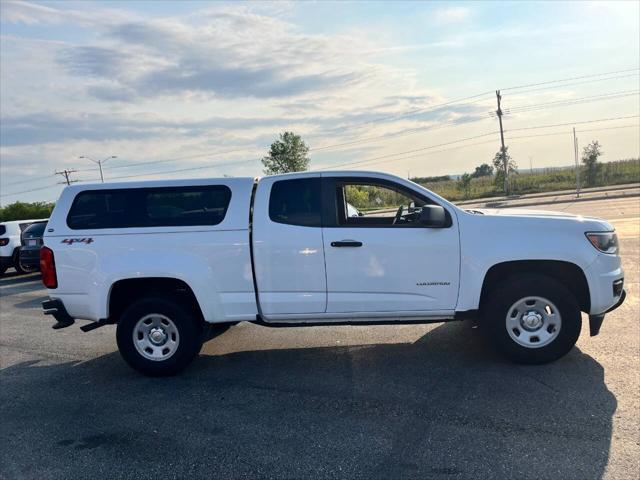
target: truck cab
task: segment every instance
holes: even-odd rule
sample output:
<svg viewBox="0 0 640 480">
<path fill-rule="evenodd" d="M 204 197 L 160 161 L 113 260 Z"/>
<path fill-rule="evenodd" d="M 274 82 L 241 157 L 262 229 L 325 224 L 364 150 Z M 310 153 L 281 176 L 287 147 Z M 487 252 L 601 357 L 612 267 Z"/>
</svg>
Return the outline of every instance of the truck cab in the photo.
<svg viewBox="0 0 640 480">
<path fill-rule="evenodd" d="M 65 188 L 48 223 L 42 251 L 43 280 L 51 298 L 44 303 L 45 312 L 57 318 L 56 328 L 68 327 L 78 318 L 92 322 L 80 328 L 88 330 L 115 322 L 119 349 L 129 364 L 145 374 L 164 375 L 180 371 L 198 354 L 205 331 L 221 331 L 234 323 L 247 320 L 269 326 L 298 326 L 324 324 L 366 324 L 453 321 L 476 317 L 499 349 L 512 360 L 527 363 L 543 363 L 557 359 L 573 348 L 581 329 L 581 311 L 589 314 L 591 333 L 597 335 L 605 313 L 624 301 L 623 277 L 615 232 L 607 222 L 597 219 L 519 210 L 489 211 L 466 211 L 411 181 L 381 172 L 303 172 L 269 177 L 180 180 L 72 186 Z"/>
</svg>

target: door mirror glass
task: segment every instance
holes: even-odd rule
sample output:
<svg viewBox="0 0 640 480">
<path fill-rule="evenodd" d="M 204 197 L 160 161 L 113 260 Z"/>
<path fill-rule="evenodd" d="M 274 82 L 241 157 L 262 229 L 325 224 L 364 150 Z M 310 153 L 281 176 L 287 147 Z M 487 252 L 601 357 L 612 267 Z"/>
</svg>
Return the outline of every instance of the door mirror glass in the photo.
<svg viewBox="0 0 640 480">
<path fill-rule="evenodd" d="M 444 208 L 438 205 L 424 205 L 420 213 L 420 222 L 423 226 L 431 228 L 443 228 L 447 225 L 446 213 Z"/>
</svg>

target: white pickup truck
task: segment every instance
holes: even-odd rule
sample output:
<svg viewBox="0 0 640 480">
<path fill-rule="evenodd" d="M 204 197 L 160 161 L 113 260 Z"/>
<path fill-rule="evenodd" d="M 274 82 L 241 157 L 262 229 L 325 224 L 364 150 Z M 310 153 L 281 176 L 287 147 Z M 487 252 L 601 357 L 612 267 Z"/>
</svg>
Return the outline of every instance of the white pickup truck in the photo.
<svg viewBox="0 0 640 480">
<path fill-rule="evenodd" d="M 117 343 L 122 356 L 134 368 L 148 375 L 170 375 L 182 370 L 199 354 L 203 340 L 240 320 L 268 326 L 417 323 L 452 321 L 476 317 L 500 351 L 516 362 L 541 363 L 556 360 L 573 348 L 581 329 L 581 311 L 589 314 L 591 335 L 597 335 L 605 314 L 622 303 L 625 297 L 617 238 L 612 225 L 600 219 L 526 210 L 474 211 L 462 209 L 411 181 L 378 172 L 337 172 L 284 174 L 262 178 L 227 178 L 71 185 L 63 191 L 49 222 L 41 252 L 41 271 L 50 298 L 43 303 L 44 313 L 54 315 L 57 329 L 73 324 L 75 319 L 91 320 L 80 328 L 86 331 L 108 324 L 117 324 Z"/>
</svg>

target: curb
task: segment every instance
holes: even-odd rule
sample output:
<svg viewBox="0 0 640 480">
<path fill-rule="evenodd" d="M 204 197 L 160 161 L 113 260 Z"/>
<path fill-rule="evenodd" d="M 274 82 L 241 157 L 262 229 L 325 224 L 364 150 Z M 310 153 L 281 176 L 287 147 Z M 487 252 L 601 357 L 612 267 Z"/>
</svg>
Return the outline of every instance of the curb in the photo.
<svg viewBox="0 0 640 480">
<path fill-rule="evenodd" d="M 586 197 L 568 199 L 541 201 L 523 203 L 519 203 L 514 205 L 510 205 L 508 200 L 500 202 L 499 201 L 489 202 L 476 202 L 477 208 L 515 208 L 545 205 L 549 205 L 561 203 L 571 203 L 602 200 L 626 198 L 640 197 L 640 192 L 636 192 L 629 194 L 624 193 L 606 196 Z M 482 203 L 482 206 L 477 206 L 478 203 Z"/>
<path fill-rule="evenodd" d="M 472 200 L 465 200 L 461 202 L 456 202 L 456 205 L 470 205 L 485 202 L 496 202 L 503 201 L 524 200 L 536 198 L 567 196 L 575 195 L 575 190 L 558 190 L 560 191 L 555 191 L 526 194 L 519 196 L 516 195 L 507 197 L 491 197 L 479 198 Z M 582 189 L 581 194 L 598 193 L 610 191 L 627 190 L 636 188 L 640 188 L 640 184 L 622 184 L 624 185 L 615 186 L 597 187 L 590 189 Z"/>
</svg>

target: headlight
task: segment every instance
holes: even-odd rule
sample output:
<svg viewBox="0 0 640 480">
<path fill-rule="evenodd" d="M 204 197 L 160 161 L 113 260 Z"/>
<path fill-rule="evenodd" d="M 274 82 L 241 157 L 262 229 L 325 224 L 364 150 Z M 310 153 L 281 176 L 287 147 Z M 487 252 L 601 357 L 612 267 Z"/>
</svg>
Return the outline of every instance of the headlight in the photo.
<svg viewBox="0 0 640 480">
<path fill-rule="evenodd" d="M 615 232 L 586 232 L 585 234 L 590 242 L 595 248 L 601 252 L 609 254 L 614 254 L 618 253 L 619 249 L 617 236 Z"/>
</svg>

